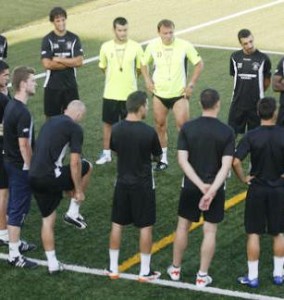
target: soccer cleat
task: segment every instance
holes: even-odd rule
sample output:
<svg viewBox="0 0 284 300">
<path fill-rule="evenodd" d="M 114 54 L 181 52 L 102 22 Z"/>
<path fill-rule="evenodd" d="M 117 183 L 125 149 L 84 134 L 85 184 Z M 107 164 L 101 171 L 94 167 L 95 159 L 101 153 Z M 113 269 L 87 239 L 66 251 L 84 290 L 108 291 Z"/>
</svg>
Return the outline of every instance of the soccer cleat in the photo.
<svg viewBox="0 0 284 300">
<path fill-rule="evenodd" d="M 64 220 L 67 224 L 72 225 L 79 229 L 85 229 L 87 226 L 87 224 L 82 216 L 79 214 L 77 218 L 73 217 L 72 217 L 66 213 L 63 217 Z"/>
<path fill-rule="evenodd" d="M 58 264 L 57 268 L 53 269 L 48 269 L 48 271 L 50 275 L 54 275 L 59 273 L 63 271 L 64 271 L 64 267 L 62 263 L 58 261 Z"/>
<path fill-rule="evenodd" d="M 171 280 L 175 281 L 179 281 L 180 279 L 181 272 L 181 268 L 179 267 L 175 267 L 172 265 L 170 265 L 167 270 L 167 273 L 171 279 Z"/>
<path fill-rule="evenodd" d="M 19 247 L 19 251 L 21 254 L 29 251 L 35 250 L 37 248 L 35 244 L 29 243 L 23 240 L 21 240 L 21 243 Z"/>
<path fill-rule="evenodd" d="M 240 277 L 236 280 L 241 284 L 246 285 L 249 287 L 253 288 L 257 288 L 259 286 L 259 282 L 258 278 L 256 278 L 251 280 L 247 277 L 249 276 L 242 276 L 244 277 Z"/>
<path fill-rule="evenodd" d="M 110 278 L 110 279 L 114 280 L 119 279 L 119 273 L 114 272 L 109 269 L 105 269 L 104 272 L 104 274 Z"/>
<path fill-rule="evenodd" d="M 279 285 L 279 286 L 283 284 L 284 280 L 284 276 L 273 276 L 273 282 L 275 285 Z"/>
<path fill-rule="evenodd" d="M 8 259 L 8 262 L 11 266 L 16 267 L 23 268 L 27 268 L 32 269 L 37 267 L 38 265 L 37 263 L 29 260 L 23 256 L 21 256 L 23 255 L 15 257 L 13 260 Z"/>
<path fill-rule="evenodd" d="M 209 275 L 200 275 L 199 272 L 196 276 L 196 283 L 195 283 L 197 287 L 206 287 L 206 286 L 211 284 L 213 280 Z"/>
<path fill-rule="evenodd" d="M 97 160 L 96 161 L 95 163 L 98 165 L 102 165 L 106 163 L 111 162 L 112 160 L 111 156 L 110 156 L 107 155 L 103 153 L 99 156 L 101 157 Z"/>
<path fill-rule="evenodd" d="M 163 171 L 167 169 L 168 168 L 168 164 L 160 161 L 160 162 L 157 163 L 154 169 L 154 171 Z"/>
<path fill-rule="evenodd" d="M 147 282 L 152 281 L 158 279 L 161 275 L 161 273 L 157 271 L 154 271 L 150 270 L 149 274 L 145 275 L 139 275 L 138 277 L 138 281 L 141 282 Z"/>
</svg>

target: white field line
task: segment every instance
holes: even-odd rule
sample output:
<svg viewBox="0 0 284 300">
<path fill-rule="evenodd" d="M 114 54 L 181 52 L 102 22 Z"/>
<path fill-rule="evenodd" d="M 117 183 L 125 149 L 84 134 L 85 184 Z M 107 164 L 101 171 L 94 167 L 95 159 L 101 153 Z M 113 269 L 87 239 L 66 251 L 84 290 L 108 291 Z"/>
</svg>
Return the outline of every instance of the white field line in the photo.
<svg viewBox="0 0 284 300">
<path fill-rule="evenodd" d="M 176 282 L 168 280 L 159 279 L 148 282 L 155 285 L 171 287 L 181 289 L 192 290 L 192 291 L 208 293 L 212 294 L 238 298 L 238 299 L 261 300 L 280 300 L 284 298 L 281 298 L 251 293 L 235 291 L 217 288 L 212 287 L 200 288 L 196 287 L 195 285 L 183 282 Z M 100 276 L 106 276 L 103 269 L 91 268 L 76 265 L 64 264 L 64 269 L 73 272 L 81 273 Z M 123 279 L 137 281 L 139 276 L 133 274 L 125 273 L 121 273 L 119 277 Z M 41 266 L 47 267 L 47 261 L 29 258 L 31 260 L 37 263 Z M 9 259 L 7 254 L 0 253 L 0 259 L 5 260 Z"/>
<path fill-rule="evenodd" d="M 278 0 L 276 1 L 249 9 L 223 17 L 207 22 L 181 30 L 175 32 L 175 35 L 180 35 L 186 33 L 191 32 L 219 23 L 247 14 L 263 9 L 284 3 L 284 0 Z M 196 47 L 205 48 L 217 49 L 228 50 L 236 50 L 239 48 L 227 47 L 218 46 L 204 45 L 195 45 Z M 84 64 L 87 64 L 98 60 L 99 58 L 100 57 L 96 56 L 84 60 Z M 284 53 L 282 52 L 278 52 L 267 50 L 268 51 L 262 50 L 265 52 L 269 54 L 276 54 L 283 55 Z M 44 78 L 46 74 L 44 73 L 37 74 L 35 77 L 37 79 Z M 145 45 L 154 39 L 152 39 L 141 42 L 141 45 Z"/>
</svg>

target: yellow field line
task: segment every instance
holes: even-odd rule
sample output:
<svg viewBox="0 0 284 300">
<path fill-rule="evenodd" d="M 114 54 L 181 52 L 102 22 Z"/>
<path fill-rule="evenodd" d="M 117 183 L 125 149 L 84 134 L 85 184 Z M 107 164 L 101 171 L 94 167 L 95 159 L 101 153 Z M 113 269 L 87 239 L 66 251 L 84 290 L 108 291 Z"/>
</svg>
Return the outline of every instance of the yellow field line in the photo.
<svg viewBox="0 0 284 300">
<path fill-rule="evenodd" d="M 174 233 L 171 234 L 154 243 L 152 249 L 152 254 L 156 253 L 170 244 L 173 243 L 174 239 Z M 119 270 L 120 272 L 124 272 L 128 269 L 140 262 L 140 253 L 136 254 L 125 261 L 119 266 Z M 227 210 L 236 205 L 245 199 L 246 195 L 246 191 L 241 193 L 233 197 L 225 202 L 225 210 Z M 201 226 L 204 222 L 203 218 L 201 218 L 201 220 L 197 223 L 193 223 L 189 231 L 192 231 Z"/>
</svg>

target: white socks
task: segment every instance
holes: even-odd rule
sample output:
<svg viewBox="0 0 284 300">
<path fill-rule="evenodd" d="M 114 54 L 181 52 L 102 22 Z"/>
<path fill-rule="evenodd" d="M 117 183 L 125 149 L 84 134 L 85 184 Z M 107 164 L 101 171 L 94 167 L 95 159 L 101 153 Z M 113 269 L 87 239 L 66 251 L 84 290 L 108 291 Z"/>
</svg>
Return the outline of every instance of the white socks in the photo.
<svg viewBox="0 0 284 300">
<path fill-rule="evenodd" d="M 103 152 L 104 155 L 110 158 L 111 156 L 111 150 L 109 149 L 104 149 Z"/>
<path fill-rule="evenodd" d="M 165 148 L 162 148 L 162 155 L 161 162 L 168 164 L 167 153 L 167 147 L 163 147 Z"/>
<path fill-rule="evenodd" d="M 58 269 L 59 262 L 58 261 L 56 257 L 55 250 L 50 250 L 52 251 L 45 251 L 45 252 L 47 259 L 48 263 L 48 267 L 49 271 L 54 271 Z"/>
<path fill-rule="evenodd" d="M 259 261 L 257 260 L 255 261 L 250 261 L 246 262 L 248 263 L 248 279 L 251 280 L 258 278 L 258 265 Z"/>
<path fill-rule="evenodd" d="M 77 218 L 79 216 L 79 212 L 80 204 L 75 198 L 71 198 L 69 208 L 67 212 L 67 214 L 71 217 Z"/>
<path fill-rule="evenodd" d="M 12 260 L 17 257 L 21 255 L 19 251 L 19 247 L 21 243 L 21 241 L 19 241 L 15 243 L 9 242 L 9 259 Z"/>
<path fill-rule="evenodd" d="M 0 239 L 6 242 L 10 241 L 9 240 L 8 234 L 8 230 L 6 229 L 2 230 L 0 230 Z"/>
<path fill-rule="evenodd" d="M 140 267 L 140 272 L 139 274 L 140 276 L 147 275 L 150 273 L 150 266 L 151 258 L 151 254 L 148 254 L 140 253 L 141 260 Z"/>
<path fill-rule="evenodd" d="M 109 249 L 110 266 L 108 267 L 110 267 L 110 271 L 112 271 L 114 273 L 118 273 L 118 266 L 119 250 L 117 249 Z"/>
<path fill-rule="evenodd" d="M 274 264 L 273 277 L 278 276 L 280 277 L 283 276 L 283 269 L 284 261 L 284 257 L 278 257 L 274 256 Z"/>
</svg>

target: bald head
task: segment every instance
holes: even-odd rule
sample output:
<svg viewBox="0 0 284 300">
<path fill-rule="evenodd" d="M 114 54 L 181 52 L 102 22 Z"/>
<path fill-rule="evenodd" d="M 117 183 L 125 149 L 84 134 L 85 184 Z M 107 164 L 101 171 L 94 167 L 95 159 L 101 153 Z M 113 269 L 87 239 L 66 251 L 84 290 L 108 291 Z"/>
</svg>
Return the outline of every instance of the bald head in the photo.
<svg viewBox="0 0 284 300">
<path fill-rule="evenodd" d="M 86 107 L 84 103 L 82 101 L 78 100 L 72 100 L 68 105 L 64 113 L 64 114 L 69 116 L 70 117 L 76 122 L 80 122 L 83 118 L 86 112 Z"/>
</svg>

